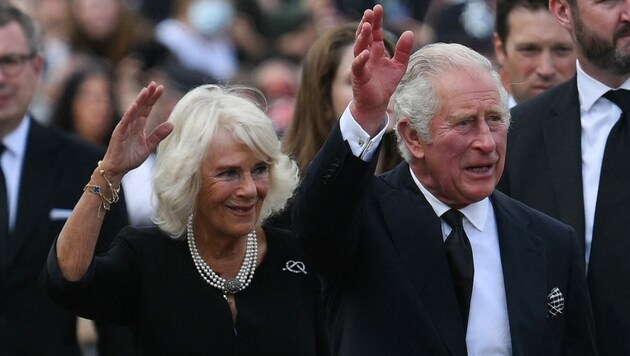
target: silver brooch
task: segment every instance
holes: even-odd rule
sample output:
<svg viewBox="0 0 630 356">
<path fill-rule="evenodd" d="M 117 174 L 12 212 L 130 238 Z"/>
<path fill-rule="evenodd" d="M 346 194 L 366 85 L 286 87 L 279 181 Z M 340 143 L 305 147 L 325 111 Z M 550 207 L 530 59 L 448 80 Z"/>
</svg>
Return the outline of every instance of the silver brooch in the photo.
<svg viewBox="0 0 630 356">
<path fill-rule="evenodd" d="M 294 273 L 301 273 L 308 274 L 307 270 L 306 272 L 306 267 L 304 263 L 300 261 L 289 260 L 285 263 L 285 268 L 284 266 L 283 271 L 288 271 Z"/>
</svg>

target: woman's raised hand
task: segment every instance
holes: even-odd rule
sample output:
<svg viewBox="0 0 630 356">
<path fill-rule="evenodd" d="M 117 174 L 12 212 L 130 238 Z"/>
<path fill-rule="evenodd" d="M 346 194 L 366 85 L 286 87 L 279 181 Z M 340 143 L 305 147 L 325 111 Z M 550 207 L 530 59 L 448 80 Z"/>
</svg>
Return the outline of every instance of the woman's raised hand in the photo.
<svg viewBox="0 0 630 356">
<path fill-rule="evenodd" d="M 173 131 L 173 124 L 166 121 L 166 117 L 158 118 L 162 121 L 148 125 L 148 117 L 153 107 L 163 93 L 164 87 L 152 81 L 148 86 L 143 88 L 129 107 L 116 127 L 110 140 L 106 154 L 101 163 L 101 168 L 111 176 L 113 181 L 119 181 L 129 171 L 139 166 L 156 148 L 159 143 Z M 150 132 L 145 132 L 151 126 L 156 127 Z"/>
</svg>

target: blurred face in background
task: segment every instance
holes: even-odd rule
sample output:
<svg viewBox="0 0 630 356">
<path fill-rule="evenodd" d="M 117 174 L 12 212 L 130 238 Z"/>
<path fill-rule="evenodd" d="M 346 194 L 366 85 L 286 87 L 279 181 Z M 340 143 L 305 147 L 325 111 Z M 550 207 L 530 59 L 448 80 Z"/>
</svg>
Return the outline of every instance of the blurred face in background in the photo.
<svg viewBox="0 0 630 356">
<path fill-rule="evenodd" d="M 35 17 L 42 28 L 42 35 L 47 36 L 58 37 L 66 39 L 68 35 L 69 27 L 70 5 L 67 0 L 40 0 L 35 11 Z"/>
<path fill-rule="evenodd" d="M 346 47 L 342 52 L 342 55 L 333 80 L 331 90 L 332 104 L 336 117 L 339 118 L 353 98 L 351 78 L 351 65 L 354 58 L 353 54 L 352 45 Z"/>
<path fill-rule="evenodd" d="M 17 22 L 10 22 L 0 28 L 0 59 L 4 64 L 0 70 L 0 137 L 16 128 L 22 120 L 29 106 L 40 79 L 43 66 L 43 57 L 33 54 L 29 47 L 25 33 Z"/>
<path fill-rule="evenodd" d="M 76 98 L 72 104 L 72 110 L 75 122 L 74 122 L 77 133 L 82 137 L 90 141 L 100 143 L 104 142 L 112 125 L 114 106 L 115 105 L 111 96 L 111 83 L 108 77 L 102 74 L 96 73 L 86 78 L 80 86 L 77 92 Z"/>
<path fill-rule="evenodd" d="M 569 79 L 576 73 L 576 57 L 570 34 L 566 29 L 560 26 L 547 9 L 532 10 L 521 7 L 517 7 L 509 13 L 507 21 L 508 34 L 504 44 L 495 33 L 495 49 L 497 60 L 501 66 L 507 73 L 507 80 L 509 84 L 509 90 L 517 103 L 542 92 Z"/>
<path fill-rule="evenodd" d="M 87 37 L 93 40 L 103 40 L 108 38 L 114 34 L 118 26 L 122 9 L 122 4 L 120 0 L 73 0 L 73 4 L 72 8 L 78 25 L 85 33 Z"/>
</svg>

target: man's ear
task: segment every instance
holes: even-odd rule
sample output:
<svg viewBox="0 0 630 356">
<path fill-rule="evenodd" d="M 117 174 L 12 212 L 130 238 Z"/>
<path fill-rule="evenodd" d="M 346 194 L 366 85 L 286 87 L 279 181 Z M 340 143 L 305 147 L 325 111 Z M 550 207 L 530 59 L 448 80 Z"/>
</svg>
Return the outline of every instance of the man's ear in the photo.
<svg viewBox="0 0 630 356">
<path fill-rule="evenodd" d="M 408 119 L 403 119 L 398 122 L 397 126 L 397 130 L 405 145 L 410 152 L 413 158 L 420 159 L 424 158 L 424 144 L 421 140 L 417 132 L 411 125 Z"/>
<path fill-rule="evenodd" d="M 35 71 L 38 77 L 41 78 L 44 68 L 44 59 L 41 54 L 36 54 L 34 58 L 32 60 L 32 64 Z"/>
<path fill-rule="evenodd" d="M 570 7 L 566 0 L 549 0 L 549 8 L 551 13 L 558 23 L 563 27 L 569 31 L 573 31 L 573 19 Z"/>
<path fill-rule="evenodd" d="M 493 40 L 495 52 L 495 57 L 497 61 L 497 63 L 502 67 L 506 66 L 505 65 L 506 57 L 505 47 L 502 41 L 497 33 L 495 32 L 493 36 Z"/>
</svg>

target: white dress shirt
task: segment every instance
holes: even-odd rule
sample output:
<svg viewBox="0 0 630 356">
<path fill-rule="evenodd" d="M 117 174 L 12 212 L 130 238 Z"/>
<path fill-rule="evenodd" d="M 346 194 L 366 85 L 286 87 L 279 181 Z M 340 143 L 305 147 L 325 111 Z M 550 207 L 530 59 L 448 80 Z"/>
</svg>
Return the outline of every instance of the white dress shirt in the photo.
<svg viewBox="0 0 630 356">
<path fill-rule="evenodd" d="M 495 215 L 489 199 L 485 198 L 481 201 L 460 209 L 464 216 L 463 223 L 465 232 L 470 241 L 473 253 L 474 276 L 466 341 L 469 356 L 508 356 L 512 354 L 511 339 L 497 229 Z M 387 127 L 388 118 L 384 118 L 384 125 L 382 131 L 372 139 L 356 122 L 347 107 L 340 120 L 340 126 L 343 138 L 348 141 L 355 156 L 360 157 L 366 161 L 370 160 Z M 440 216 L 451 208 L 434 197 L 419 181 L 410 169 L 410 173 L 414 181 L 437 215 Z M 452 228 L 442 219 L 443 240 L 445 240 Z"/>
<path fill-rule="evenodd" d="M 152 172 L 156 158 L 155 154 L 151 154 L 140 166 L 128 172 L 122 179 L 122 186 L 130 224 L 137 227 L 153 225 L 152 219 L 156 216 L 156 206 L 155 197 L 153 189 Z"/>
<path fill-rule="evenodd" d="M 5 178 L 7 189 L 7 193 L 9 213 L 9 231 L 13 231 L 15 227 L 17 212 L 19 186 L 24 158 L 26 151 L 26 143 L 30 125 L 30 119 L 26 116 L 17 128 L 6 136 L 2 141 L 6 149 L 0 161 Z"/>
<path fill-rule="evenodd" d="M 581 144 L 582 166 L 583 193 L 585 220 L 585 255 L 587 268 L 590 255 L 595 211 L 602 161 L 606 142 L 611 129 L 620 117 L 621 110 L 609 100 L 602 97 L 607 91 L 613 89 L 594 79 L 584 72 L 578 61 L 577 66 L 577 84 L 579 95 L 581 122 Z M 630 78 L 620 88 L 630 89 Z"/>
<path fill-rule="evenodd" d="M 509 108 L 512 108 L 517 105 L 517 104 L 514 98 L 510 93 L 508 96 L 508 104 Z"/>
</svg>

